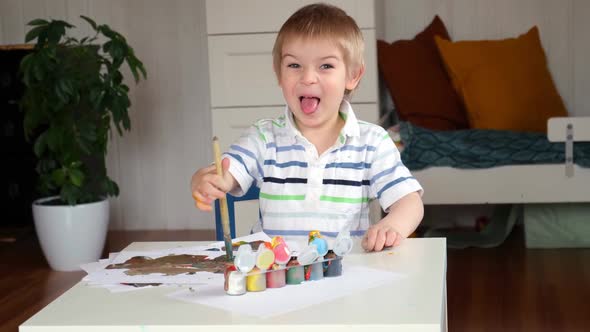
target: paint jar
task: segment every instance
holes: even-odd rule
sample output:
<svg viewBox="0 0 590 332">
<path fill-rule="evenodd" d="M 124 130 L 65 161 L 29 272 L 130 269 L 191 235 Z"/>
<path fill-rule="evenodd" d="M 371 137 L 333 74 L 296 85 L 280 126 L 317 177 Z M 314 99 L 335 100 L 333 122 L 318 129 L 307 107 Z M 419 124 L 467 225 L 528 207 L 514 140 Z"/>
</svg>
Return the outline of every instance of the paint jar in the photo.
<svg viewBox="0 0 590 332">
<path fill-rule="evenodd" d="M 251 292 L 255 292 L 262 291 L 266 290 L 266 273 L 261 271 L 258 267 L 254 267 L 250 273 L 246 278 L 246 285 L 247 291 Z"/>
<path fill-rule="evenodd" d="M 255 263 L 257 267 L 261 270 L 266 270 L 270 269 L 275 260 L 275 256 L 270 243 L 265 241 L 264 245 L 260 245 L 257 251 L 256 259 Z"/>
<path fill-rule="evenodd" d="M 353 241 L 350 235 L 350 231 L 347 229 L 343 229 L 345 230 L 340 231 L 334 243 L 333 250 L 336 255 L 341 257 L 349 253 L 352 249 L 353 245 Z"/>
<path fill-rule="evenodd" d="M 275 236 L 271 241 L 272 250 L 273 250 L 275 258 L 274 262 L 284 267 L 289 261 L 291 257 L 291 251 L 288 247 L 285 240 L 280 236 Z"/>
<path fill-rule="evenodd" d="M 266 288 L 280 288 L 286 286 L 286 270 L 281 266 L 277 264 L 273 264 L 273 265 L 269 271 L 266 275 Z"/>
<path fill-rule="evenodd" d="M 305 280 L 304 273 L 304 267 L 298 264 L 297 258 L 293 257 L 288 263 L 287 265 L 286 278 L 286 283 L 290 285 L 296 285 L 301 283 Z"/>
<path fill-rule="evenodd" d="M 305 279 L 310 281 L 315 280 L 319 280 L 324 279 L 324 277 L 323 262 L 317 262 L 319 263 L 314 263 L 306 266 L 307 270 L 305 274 Z"/>
<path fill-rule="evenodd" d="M 237 252 L 234 257 L 234 264 L 238 271 L 242 272 L 242 273 L 246 274 L 252 270 L 255 265 L 256 261 L 256 253 L 253 252 L 249 244 L 245 244 L 240 246 Z"/>
<path fill-rule="evenodd" d="M 246 275 L 238 271 L 235 266 L 231 265 L 226 268 L 224 272 L 224 289 L 227 295 L 242 295 L 246 293 Z"/>
<path fill-rule="evenodd" d="M 342 274 L 342 257 L 337 256 L 331 249 L 324 257 L 324 259 L 331 259 L 331 260 L 323 263 L 324 271 L 324 276 L 327 277 L 334 277 L 341 276 Z"/>
<path fill-rule="evenodd" d="M 315 230 L 316 231 L 312 231 L 309 233 L 308 244 L 311 245 L 315 245 L 318 253 L 320 257 L 324 256 L 327 253 L 328 249 L 328 244 L 326 240 L 322 237 L 319 231 Z"/>
</svg>

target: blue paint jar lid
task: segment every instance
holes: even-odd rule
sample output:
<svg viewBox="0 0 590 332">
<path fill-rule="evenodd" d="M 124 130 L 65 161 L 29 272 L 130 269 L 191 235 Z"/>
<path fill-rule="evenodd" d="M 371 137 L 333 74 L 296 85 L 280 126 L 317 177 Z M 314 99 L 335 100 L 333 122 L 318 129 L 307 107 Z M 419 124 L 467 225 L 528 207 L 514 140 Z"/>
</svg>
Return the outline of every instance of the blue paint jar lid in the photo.
<svg viewBox="0 0 590 332">
<path fill-rule="evenodd" d="M 319 255 L 319 256 L 323 257 L 328 251 L 328 244 L 326 240 L 322 237 L 316 237 L 309 243 L 316 245 L 317 251 Z"/>
</svg>

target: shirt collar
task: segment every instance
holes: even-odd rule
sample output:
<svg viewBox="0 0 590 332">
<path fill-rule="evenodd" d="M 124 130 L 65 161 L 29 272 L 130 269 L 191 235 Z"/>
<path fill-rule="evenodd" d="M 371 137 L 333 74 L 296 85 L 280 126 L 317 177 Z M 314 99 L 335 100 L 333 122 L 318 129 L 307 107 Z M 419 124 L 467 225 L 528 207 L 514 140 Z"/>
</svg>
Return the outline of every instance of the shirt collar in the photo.
<svg viewBox="0 0 590 332">
<path fill-rule="evenodd" d="M 360 137 L 360 130 L 357 119 L 351 106 L 349 102 L 345 100 L 343 100 L 340 106 L 339 113 L 345 120 L 345 124 L 342 129 L 340 133 L 340 137 Z M 297 128 L 294 121 L 292 112 L 289 109 L 288 104 L 285 109 L 286 128 L 290 134 L 290 135 L 294 140 L 298 137 L 304 137 L 301 133 Z"/>
</svg>

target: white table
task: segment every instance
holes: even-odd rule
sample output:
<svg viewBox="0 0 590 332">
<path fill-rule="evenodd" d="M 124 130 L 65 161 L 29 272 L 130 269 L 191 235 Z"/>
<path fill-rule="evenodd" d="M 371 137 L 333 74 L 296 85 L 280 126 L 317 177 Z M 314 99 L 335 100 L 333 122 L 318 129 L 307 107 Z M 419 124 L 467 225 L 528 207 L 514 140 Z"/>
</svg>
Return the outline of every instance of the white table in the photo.
<svg viewBox="0 0 590 332">
<path fill-rule="evenodd" d="M 446 331 L 446 239 L 430 238 L 425 239 L 407 239 L 402 246 L 392 251 L 376 253 L 351 253 L 344 258 L 343 265 L 354 264 L 406 274 L 407 278 L 400 279 L 384 286 L 373 288 L 320 305 L 315 305 L 299 310 L 266 319 L 259 319 L 232 313 L 204 305 L 182 302 L 165 296 L 174 290 L 167 287 L 153 288 L 125 293 L 111 293 L 105 289 L 88 287 L 81 281 L 20 326 L 20 332 L 116 331 L 160 332 L 191 331 L 298 331 L 320 330 L 324 332 L 333 331 L 389 331 Z M 137 251 L 162 249 L 172 246 L 196 246 L 203 242 L 135 242 L 125 249 Z"/>
</svg>

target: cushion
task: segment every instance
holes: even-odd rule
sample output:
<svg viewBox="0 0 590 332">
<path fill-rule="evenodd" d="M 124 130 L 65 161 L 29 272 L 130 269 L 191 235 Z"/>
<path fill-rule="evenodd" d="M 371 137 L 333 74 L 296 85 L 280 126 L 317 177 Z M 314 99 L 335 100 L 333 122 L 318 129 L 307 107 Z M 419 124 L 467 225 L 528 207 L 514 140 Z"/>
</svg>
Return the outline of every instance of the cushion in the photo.
<svg viewBox="0 0 590 332">
<path fill-rule="evenodd" d="M 459 97 L 454 90 L 438 53 L 434 39 L 435 35 L 448 40 L 449 36 L 443 22 L 436 15 L 432 22 L 412 40 L 399 40 L 390 44 L 381 40 L 377 41 L 379 69 L 395 105 L 400 120 L 411 122 L 416 125 L 435 130 L 450 130 L 468 128 L 468 121 Z"/>
<path fill-rule="evenodd" d="M 466 41 L 451 42 L 442 38 L 435 38 L 438 47 L 454 87 L 463 100 L 471 127 L 478 129 L 490 129 L 537 132 L 547 132 L 547 118 L 568 115 L 561 97 L 557 91 L 547 66 L 546 57 L 540 41 L 538 28 L 534 27 L 526 33 L 516 38 L 500 40 Z"/>
</svg>

